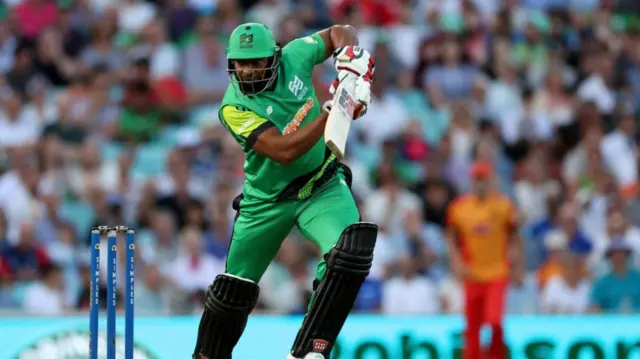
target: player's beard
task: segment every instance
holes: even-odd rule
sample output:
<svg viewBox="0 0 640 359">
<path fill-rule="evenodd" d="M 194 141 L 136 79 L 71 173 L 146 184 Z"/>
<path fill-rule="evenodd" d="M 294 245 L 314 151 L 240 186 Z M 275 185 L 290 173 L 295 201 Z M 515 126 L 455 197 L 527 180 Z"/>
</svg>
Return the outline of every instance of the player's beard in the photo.
<svg viewBox="0 0 640 359">
<path fill-rule="evenodd" d="M 280 57 L 276 55 L 269 59 L 267 66 L 263 69 L 257 69 L 252 72 L 251 76 L 247 76 L 246 78 L 241 78 L 235 71 L 235 69 L 229 71 L 230 75 L 235 78 L 239 90 L 245 95 L 256 95 L 263 92 L 271 87 L 276 80 L 278 68 L 280 61 Z"/>
<path fill-rule="evenodd" d="M 270 82 L 269 70 L 265 69 L 259 70 L 254 70 L 251 76 L 247 78 L 243 79 L 236 75 L 238 79 L 238 84 L 240 89 L 243 94 L 250 95 L 257 94 L 262 92 L 266 89 Z"/>
</svg>

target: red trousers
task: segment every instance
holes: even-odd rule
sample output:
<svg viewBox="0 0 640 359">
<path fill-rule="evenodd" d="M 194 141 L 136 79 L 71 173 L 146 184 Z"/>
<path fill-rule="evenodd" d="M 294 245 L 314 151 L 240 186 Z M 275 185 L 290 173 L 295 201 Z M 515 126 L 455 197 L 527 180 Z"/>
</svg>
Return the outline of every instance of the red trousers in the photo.
<svg viewBox="0 0 640 359">
<path fill-rule="evenodd" d="M 504 307 L 506 292 L 508 285 L 508 279 L 485 282 L 473 282 L 469 281 L 464 283 L 465 303 L 465 315 L 466 323 L 465 340 L 464 359 L 482 359 L 481 353 L 480 332 L 484 324 L 491 326 L 492 330 L 492 339 L 488 354 L 490 359 L 505 359 L 505 349 L 502 323 L 504 311 Z"/>
</svg>

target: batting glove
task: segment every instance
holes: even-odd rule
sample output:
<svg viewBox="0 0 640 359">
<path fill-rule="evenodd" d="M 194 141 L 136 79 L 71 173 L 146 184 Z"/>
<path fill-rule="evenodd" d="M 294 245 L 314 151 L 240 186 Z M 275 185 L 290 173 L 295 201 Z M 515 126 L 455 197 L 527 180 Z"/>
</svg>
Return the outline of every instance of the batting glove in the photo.
<svg viewBox="0 0 640 359">
<path fill-rule="evenodd" d="M 375 70 L 375 65 L 373 57 L 365 50 L 357 46 L 345 46 L 335 49 L 333 53 L 334 65 L 338 73 L 336 80 L 331 84 L 330 91 L 333 95 L 340 82 L 352 76 L 365 78 L 363 79 L 369 82 L 373 81 L 373 77 Z"/>
<path fill-rule="evenodd" d="M 334 65 L 337 71 L 347 71 L 359 77 L 365 77 L 370 81 L 372 78 L 375 66 L 373 57 L 365 50 L 357 46 L 344 46 L 335 49 L 333 53 Z"/>
</svg>

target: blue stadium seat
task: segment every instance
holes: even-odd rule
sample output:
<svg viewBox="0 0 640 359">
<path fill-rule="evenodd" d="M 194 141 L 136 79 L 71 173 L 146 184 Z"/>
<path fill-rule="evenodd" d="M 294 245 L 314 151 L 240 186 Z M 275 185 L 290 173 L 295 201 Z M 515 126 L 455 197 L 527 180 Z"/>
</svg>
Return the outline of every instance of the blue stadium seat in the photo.
<svg viewBox="0 0 640 359">
<path fill-rule="evenodd" d="M 136 155 L 132 171 L 135 178 L 147 178 L 151 176 L 155 176 L 161 174 L 164 170 L 167 155 L 171 148 L 169 145 L 161 143 L 148 143 L 137 148 Z"/>
<path fill-rule="evenodd" d="M 185 126 L 179 125 L 169 125 L 165 126 L 154 141 L 153 143 L 160 144 L 158 145 L 174 146 L 177 144 L 178 136 L 180 132 Z"/>
<path fill-rule="evenodd" d="M 82 236 L 89 232 L 95 219 L 95 213 L 92 206 L 88 203 L 77 201 L 66 201 L 61 204 L 59 209 L 61 218 L 74 226 L 79 236 Z"/>
<path fill-rule="evenodd" d="M 30 281 L 21 281 L 23 282 L 18 281 L 11 287 L 11 291 L 10 294 L 12 298 L 16 303 L 20 303 L 22 305 L 25 301 L 25 295 L 30 286 L 34 284 L 34 282 Z"/>
<path fill-rule="evenodd" d="M 104 142 L 101 146 L 100 151 L 103 163 L 109 162 L 117 159 L 119 155 L 123 152 L 123 146 L 120 144 L 112 142 Z"/>
</svg>

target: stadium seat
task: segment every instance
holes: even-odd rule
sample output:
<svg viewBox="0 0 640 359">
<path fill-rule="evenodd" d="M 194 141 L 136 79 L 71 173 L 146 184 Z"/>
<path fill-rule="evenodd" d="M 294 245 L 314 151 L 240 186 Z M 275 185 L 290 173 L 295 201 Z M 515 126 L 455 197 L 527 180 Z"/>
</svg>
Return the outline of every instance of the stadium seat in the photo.
<svg viewBox="0 0 640 359">
<path fill-rule="evenodd" d="M 141 179 L 147 178 L 153 175 L 163 173 L 167 155 L 171 147 L 169 145 L 161 143 L 148 143 L 137 148 L 136 155 L 132 172 L 134 178 Z"/>
<path fill-rule="evenodd" d="M 104 142 L 101 146 L 100 151 L 103 162 L 105 163 L 116 160 L 123 151 L 123 145 L 113 142 Z"/>
<path fill-rule="evenodd" d="M 178 135 L 185 126 L 177 125 L 169 125 L 164 127 L 158 135 L 156 140 L 154 140 L 154 143 L 161 145 L 171 146 L 175 146 L 177 143 L 177 139 Z"/>
<path fill-rule="evenodd" d="M 67 201 L 60 204 L 60 217 L 74 226 L 79 236 L 85 236 L 91 228 L 95 219 L 95 213 L 92 206 L 88 203 L 77 201 Z"/>
</svg>

